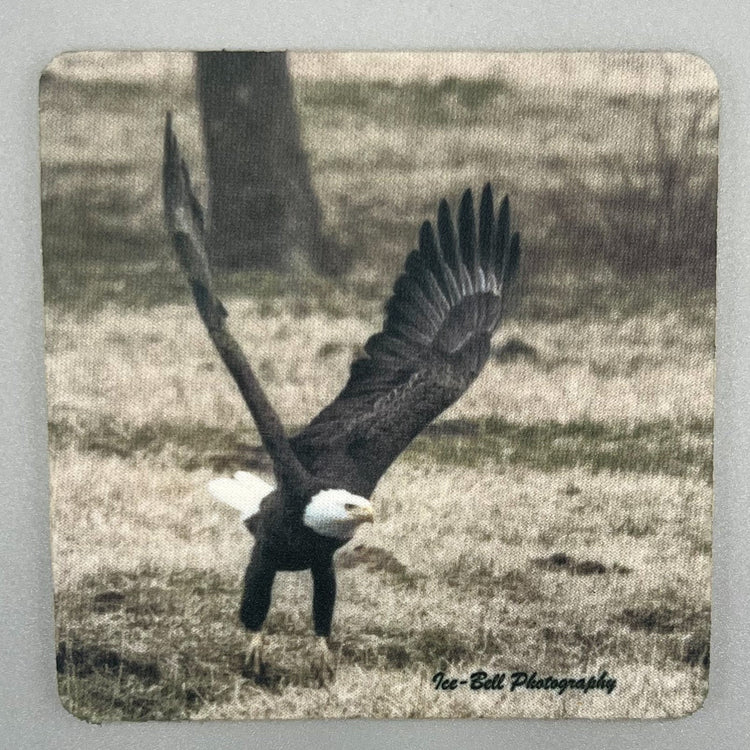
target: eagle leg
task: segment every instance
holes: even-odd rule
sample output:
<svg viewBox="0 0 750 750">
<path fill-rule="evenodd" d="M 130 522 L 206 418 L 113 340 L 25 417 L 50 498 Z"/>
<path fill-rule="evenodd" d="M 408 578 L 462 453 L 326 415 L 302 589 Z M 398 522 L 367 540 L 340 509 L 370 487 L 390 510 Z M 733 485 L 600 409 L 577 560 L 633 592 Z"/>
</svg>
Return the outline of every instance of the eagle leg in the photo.
<svg viewBox="0 0 750 750">
<path fill-rule="evenodd" d="M 251 639 L 249 648 L 246 654 L 243 672 L 248 676 L 257 677 L 261 677 L 265 672 L 265 664 L 263 656 L 264 639 L 262 632 L 258 631 L 253 633 Z"/>
<path fill-rule="evenodd" d="M 327 642 L 330 633 L 336 595 L 336 581 L 332 558 L 322 562 L 311 569 L 313 581 L 313 619 L 316 636 L 316 645 L 311 664 L 313 673 L 321 685 L 325 685 L 334 678 L 335 670 L 334 660 Z"/>
<path fill-rule="evenodd" d="M 270 606 L 272 588 L 275 575 L 275 568 L 265 560 L 259 549 L 255 546 L 245 574 L 244 588 L 240 611 L 240 618 L 246 629 L 252 632 L 250 646 L 245 658 L 244 671 L 250 676 L 258 677 L 264 672 L 263 656 L 263 635 L 261 630 Z"/>
<path fill-rule="evenodd" d="M 317 636 L 315 648 L 311 663 L 313 675 L 320 685 L 324 686 L 333 681 L 335 676 L 335 666 L 334 659 L 327 642 L 327 638 L 323 636 Z"/>
</svg>

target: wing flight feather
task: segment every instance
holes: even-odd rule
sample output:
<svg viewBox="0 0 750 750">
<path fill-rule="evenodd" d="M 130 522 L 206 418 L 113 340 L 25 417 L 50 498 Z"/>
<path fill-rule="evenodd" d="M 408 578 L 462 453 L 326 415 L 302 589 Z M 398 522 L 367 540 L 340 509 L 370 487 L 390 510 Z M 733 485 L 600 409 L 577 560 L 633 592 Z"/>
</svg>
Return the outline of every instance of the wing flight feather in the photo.
<svg viewBox="0 0 750 750">
<path fill-rule="evenodd" d="M 465 191 L 459 206 L 456 229 L 446 200 L 438 205 L 437 238 L 429 221 L 423 224 L 419 233 L 419 246 L 408 257 L 388 303 L 382 331 L 369 338 L 364 347 L 365 355 L 353 363 L 347 384 L 337 398 L 290 442 L 304 468 L 324 481 L 363 496 L 369 496 L 383 473 L 421 430 L 462 395 L 477 376 L 488 358 L 491 338 L 502 317 L 504 297 L 517 272 L 520 252 L 519 234 L 511 235 L 509 202 L 506 195 L 495 218 L 492 190 L 487 184 L 481 194 L 478 232 L 471 190 Z"/>
<path fill-rule="evenodd" d="M 275 476 L 290 487 L 304 489 L 309 484 L 310 478 L 290 446 L 279 417 L 268 400 L 243 351 L 226 326 L 227 311 L 215 292 L 205 245 L 203 211 L 192 189 L 189 172 L 173 130 L 171 113 L 167 113 L 164 138 L 163 193 L 166 224 L 179 262 L 190 285 L 198 312 L 210 337 L 245 401 L 257 426 L 260 437 L 273 462 Z"/>
</svg>

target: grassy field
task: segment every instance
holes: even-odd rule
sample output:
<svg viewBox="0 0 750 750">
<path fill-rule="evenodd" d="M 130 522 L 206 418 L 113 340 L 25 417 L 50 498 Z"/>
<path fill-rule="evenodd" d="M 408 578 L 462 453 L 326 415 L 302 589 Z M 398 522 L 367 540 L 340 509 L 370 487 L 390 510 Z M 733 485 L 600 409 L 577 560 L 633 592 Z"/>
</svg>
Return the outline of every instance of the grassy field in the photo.
<svg viewBox="0 0 750 750">
<path fill-rule="evenodd" d="M 250 538 L 231 511 L 213 502 L 204 488 L 209 478 L 245 467 L 267 476 L 269 467 L 249 418 L 198 321 L 159 224 L 159 153 L 163 110 L 172 107 L 193 164 L 201 162 L 190 80 L 177 79 L 168 90 L 149 84 L 114 87 L 53 78 L 42 86 L 44 236 L 53 546 L 59 689 L 65 708 L 90 721 L 186 718 L 508 716 L 676 717 L 697 709 L 706 693 L 710 618 L 713 391 L 713 268 L 690 274 L 705 248 L 686 249 L 688 270 L 668 266 L 626 279 L 618 263 L 574 262 L 577 235 L 586 254 L 632 220 L 633 203 L 615 204 L 613 196 L 633 193 L 632 182 L 601 174 L 604 152 L 615 170 L 633 156 L 643 120 L 615 98 L 537 101 L 515 95 L 499 82 L 432 86 L 319 82 L 298 88 L 302 124 L 329 230 L 359 253 L 352 274 L 338 282 L 242 275 L 219 279 L 233 326 L 289 430 L 299 428 L 337 393 L 360 346 L 380 326 L 384 298 L 421 220 L 432 213 L 437 198 L 491 177 L 512 191 L 531 257 L 515 316 L 496 337 L 490 362 L 473 388 L 412 445 L 385 476 L 373 496 L 378 520 L 338 554 L 339 594 L 332 636 L 338 679 L 327 689 L 318 688 L 309 669 L 311 586 L 308 573 L 279 575 L 268 621 L 270 674 L 262 684 L 242 675 L 247 638 L 236 617 Z M 476 669 L 577 677 L 606 671 L 618 680 L 614 693 L 435 691 L 430 680 L 437 670 L 464 677 Z M 574 223 L 559 200 L 569 176 L 582 207 Z M 597 108 L 622 116 L 615 129 L 605 113 L 574 126 L 574 106 Z M 689 144 L 710 161 L 711 118 Z M 433 97 L 421 130 L 412 118 Z M 704 186 L 693 184 L 695 201 L 711 186 L 710 168 Z M 566 264 L 551 264 L 543 253 L 559 251 Z M 529 137 L 547 145 L 531 156 Z M 655 168 L 641 158 L 636 172 Z"/>
</svg>

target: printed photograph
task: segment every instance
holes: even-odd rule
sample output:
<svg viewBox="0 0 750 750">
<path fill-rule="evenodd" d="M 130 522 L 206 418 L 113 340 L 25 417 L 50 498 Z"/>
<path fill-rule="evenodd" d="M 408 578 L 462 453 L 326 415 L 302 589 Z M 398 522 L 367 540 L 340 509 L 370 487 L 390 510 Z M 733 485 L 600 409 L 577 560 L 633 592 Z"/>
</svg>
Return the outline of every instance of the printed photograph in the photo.
<svg viewBox="0 0 750 750">
<path fill-rule="evenodd" d="M 58 691 L 64 708 L 85 722 L 315 718 L 658 718 L 686 716 L 700 708 L 707 694 L 710 657 L 714 345 L 719 98 L 716 78 L 705 60 L 678 53 L 91 52 L 64 53 L 47 66 L 40 80 L 41 181 L 53 568 Z"/>
</svg>

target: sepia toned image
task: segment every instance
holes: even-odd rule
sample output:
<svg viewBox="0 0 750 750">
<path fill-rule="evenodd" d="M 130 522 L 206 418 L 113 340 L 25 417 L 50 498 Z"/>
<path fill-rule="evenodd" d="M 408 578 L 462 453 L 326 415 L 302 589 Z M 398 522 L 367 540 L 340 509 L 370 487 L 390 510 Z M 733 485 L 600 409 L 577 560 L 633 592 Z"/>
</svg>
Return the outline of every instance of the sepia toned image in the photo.
<svg viewBox="0 0 750 750">
<path fill-rule="evenodd" d="M 42 204 L 53 565 L 58 689 L 62 703 L 73 715 L 91 722 L 174 719 L 504 717 L 662 718 L 691 714 L 705 701 L 709 670 L 718 105 L 717 82 L 706 63 L 692 55 L 645 53 L 188 53 L 84 52 L 59 56 L 45 69 L 40 84 Z"/>
</svg>

